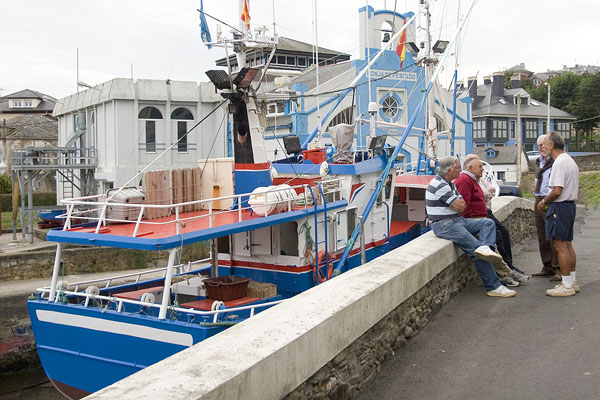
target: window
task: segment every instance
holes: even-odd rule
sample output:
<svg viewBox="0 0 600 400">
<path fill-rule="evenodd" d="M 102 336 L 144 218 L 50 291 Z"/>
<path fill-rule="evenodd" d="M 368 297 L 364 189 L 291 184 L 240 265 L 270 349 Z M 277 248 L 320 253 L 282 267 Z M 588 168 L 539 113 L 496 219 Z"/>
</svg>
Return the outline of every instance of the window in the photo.
<svg viewBox="0 0 600 400">
<path fill-rule="evenodd" d="M 353 122 L 353 107 L 351 106 L 344 109 L 335 116 L 328 125 L 327 129 L 326 130 L 328 131 L 335 126 L 341 123 L 350 124 L 354 123 Z"/>
<path fill-rule="evenodd" d="M 267 108 L 267 116 L 272 116 L 276 114 L 284 114 L 285 104 L 284 100 L 279 102 L 274 102 L 268 103 Z"/>
<path fill-rule="evenodd" d="M 510 121 L 510 139 L 516 139 L 516 121 Z"/>
<path fill-rule="evenodd" d="M 480 120 L 475 120 L 473 124 L 473 138 L 476 139 L 485 139 L 486 137 L 486 123 L 485 119 L 478 119 Z"/>
<path fill-rule="evenodd" d="M 291 56 L 287 56 L 286 59 L 286 64 L 289 65 L 296 65 L 296 62 L 295 57 Z"/>
<path fill-rule="evenodd" d="M 24 100 L 24 107 L 30 107 L 31 109 L 32 105 L 32 101 L 30 100 Z"/>
<path fill-rule="evenodd" d="M 385 116 L 386 116 L 391 119 L 393 119 L 398 113 L 399 105 L 397 101 L 394 97 L 390 96 L 389 96 L 383 100 L 382 105 L 382 110 Z"/>
<path fill-rule="evenodd" d="M 529 121 L 525 121 L 525 138 L 528 139 L 536 139 L 538 136 L 538 121 L 534 120 L 527 120 Z"/>
<path fill-rule="evenodd" d="M 507 121 L 503 120 L 492 120 L 492 137 L 495 138 L 507 138 Z"/>
<path fill-rule="evenodd" d="M 14 107 L 21 107 L 22 105 L 21 100 L 14 100 L 13 105 L 14 103 Z"/>
<path fill-rule="evenodd" d="M 273 58 L 276 59 L 275 63 L 278 64 L 285 65 L 286 63 L 286 57 L 284 56 L 277 56 Z"/>
<path fill-rule="evenodd" d="M 568 139 L 570 138 L 571 130 L 571 123 L 569 122 L 558 122 L 556 125 L 556 131 L 559 132 L 564 139 Z"/>
<path fill-rule="evenodd" d="M 542 123 L 542 134 L 546 134 L 547 132 L 547 123 L 548 122 L 544 121 Z"/>
<path fill-rule="evenodd" d="M 154 107 L 149 106 L 144 108 L 139 112 L 138 117 L 140 120 L 144 120 L 142 126 L 144 131 L 145 139 L 145 148 L 146 152 L 152 153 L 156 152 L 156 120 L 162 120 L 162 114 L 158 109 Z"/>
<path fill-rule="evenodd" d="M 150 153 L 156 152 L 156 126 L 155 121 L 145 121 L 146 152 L 152 152 Z"/>
<path fill-rule="evenodd" d="M 171 119 L 176 120 L 177 124 L 177 146 L 178 152 L 187 152 L 188 150 L 187 124 L 186 120 L 193 120 L 193 116 L 191 112 L 185 108 L 181 107 L 174 110 L 171 115 Z"/>
<path fill-rule="evenodd" d="M 505 180 L 505 171 L 496 171 L 496 179 L 501 181 L 504 182 Z"/>
<path fill-rule="evenodd" d="M 299 57 L 298 56 L 297 61 L 298 66 L 302 67 L 306 67 L 307 65 L 307 58 L 305 57 Z"/>
</svg>

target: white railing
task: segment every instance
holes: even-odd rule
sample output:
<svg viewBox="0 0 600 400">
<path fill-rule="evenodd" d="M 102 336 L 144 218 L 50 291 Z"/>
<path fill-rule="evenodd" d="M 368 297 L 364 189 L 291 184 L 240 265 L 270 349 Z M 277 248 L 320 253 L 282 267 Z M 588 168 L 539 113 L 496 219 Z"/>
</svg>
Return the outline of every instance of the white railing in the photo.
<svg viewBox="0 0 600 400">
<path fill-rule="evenodd" d="M 84 307 L 87 308 L 91 300 L 102 300 L 107 301 L 106 308 L 112 303 L 117 303 L 116 313 L 123 313 L 123 305 L 128 304 L 160 310 L 162 304 L 149 303 L 141 301 L 89 293 L 73 291 L 62 291 L 60 294 L 85 298 Z M 208 311 L 197 310 L 192 308 L 186 308 L 170 306 L 170 310 L 177 312 L 202 316 L 212 316 L 212 323 L 218 322 L 219 315 L 242 311 L 246 310 L 250 310 L 250 317 L 253 317 L 257 308 L 264 308 L 276 305 L 284 301 L 283 299 L 270 302 L 244 306 L 234 307 L 220 310 Z M 36 290 L 42 294 L 51 292 L 49 288 L 40 288 Z"/>
<path fill-rule="evenodd" d="M 135 284 L 139 283 L 142 277 L 143 276 L 162 272 L 162 278 L 164 279 L 166 275 L 168 267 L 157 268 L 143 271 L 102 278 L 88 280 L 71 283 L 70 282 L 69 287 L 74 287 L 74 291 L 78 293 L 80 285 L 86 287 L 93 284 L 97 286 L 102 286 L 97 283 L 105 282 L 102 289 L 106 289 L 110 288 L 113 281 L 122 280 L 128 278 L 135 277 L 135 281 L 130 283 Z M 209 262 L 211 258 L 200 259 L 202 260 L 191 261 L 186 264 L 180 264 L 173 267 L 177 274 L 188 273 L 192 270 L 192 266 L 197 264 Z M 43 290 L 50 289 L 50 286 L 37 289 L 38 291 Z"/>
<path fill-rule="evenodd" d="M 237 212 L 237 222 L 242 222 L 242 212 L 252 210 L 252 206 L 242 206 L 242 197 L 250 197 L 253 193 L 247 193 L 173 204 L 140 204 L 109 202 L 104 195 L 96 195 L 62 200 L 61 202 L 67 206 L 67 213 L 58 217 L 65 218 L 64 230 L 71 229 L 74 220 L 97 222 L 95 233 L 99 233 L 101 228 L 108 223 L 136 223 L 132 236 L 137 237 L 141 225 L 160 225 L 175 224 L 176 234 L 180 234 L 181 229 L 186 223 L 207 218 L 209 228 L 213 226 L 216 215 Z M 264 203 L 265 217 L 274 213 L 269 211 L 271 206 L 282 204 L 286 207 L 284 211 L 292 211 L 295 206 L 301 205 L 306 209 L 315 201 L 319 201 L 318 191 L 312 195 L 311 186 L 307 184 L 283 187 L 275 187 L 266 192 L 255 194 L 264 196 Z M 144 211 L 151 208 L 156 209 L 173 209 L 175 218 L 167 221 L 161 221 L 143 220 Z M 130 220 L 107 218 L 107 211 L 110 206 L 119 207 L 136 210 L 136 220 Z M 316 182 L 321 185 L 327 183 L 325 195 L 333 193 L 333 198 L 341 198 L 342 187 L 341 182 L 344 178 L 337 178 Z M 190 207 L 208 209 L 207 214 L 182 217 L 184 207 Z M 214 207 L 215 202 L 233 200 L 238 206 L 234 209 L 221 210 Z M 267 195 L 288 192 L 297 189 L 301 189 L 301 193 L 295 197 L 280 196 L 286 200 L 277 200 L 273 201 L 273 197 Z"/>
</svg>

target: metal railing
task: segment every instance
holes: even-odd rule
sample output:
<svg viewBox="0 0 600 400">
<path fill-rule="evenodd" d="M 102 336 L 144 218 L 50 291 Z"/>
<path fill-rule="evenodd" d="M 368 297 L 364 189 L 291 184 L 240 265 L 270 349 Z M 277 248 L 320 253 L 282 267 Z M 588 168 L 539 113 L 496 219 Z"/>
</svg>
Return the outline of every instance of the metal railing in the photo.
<svg viewBox="0 0 600 400">
<path fill-rule="evenodd" d="M 12 157 L 13 169 L 29 169 L 36 168 L 40 169 L 49 168 L 71 168 L 78 167 L 93 168 L 96 164 L 96 148 L 51 147 L 29 147 L 22 150 L 13 151 Z"/>
<path fill-rule="evenodd" d="M 138 204 L 110 202 L 105 195 L 96 195 L 62 200 L 61 202 L 67 206 L 67 213 L 58 217 L 66 218 L 63 230 L 71 229 L 74 220 L 97 222 L 95 233 L 99 233 L 101 228 L 108 223 L 136 223 L 131 237 L 137 237 L 141 225 L 164 225 L 175 224 L 176 235 L 181 233 L 182 226 L 190 222 L 208 218 L 208 227 L 212 228 L 217 215 L 237 213 L 237 222 L 243 222 L 242 211 L 248 211 L 255 207 L 264 207 L 264 218 L 277 212 L 271 209 L 278 205 L 283 207 L 282 211 L 293 211 L 295 207 L 302 206 L 305 210 L 313 203 L 308 184 L 284 187 L 275 187 L 263 193 L 247 193 L 173 204 Z M 161 221 L 143 220 L 144 211 L 151 208 L 174 210 L 175 218 L 167 221 Z M 335 199 L 341 199 L 341 194 L 343 177 L 321 181 L 326 189 L 325 195 Z M 135 220 L 120 219 L 106 217 L 109 207 L 127 208 L 131 211 L 131 215 L 135 215 Z M 182 217 L 183 210 L 190 207 L 208 210 L 206 214 Z M 263 197 L 265 202 L 243 206 L 243 198 L 248 196 Z M 225 210 L 215 208 L 215 203 L 233 199 L 235 205 L 234 208 Z M 284 195 L 292 190 L 296 193 L 298 188 L 301 193 L 294 196 Z"/>
<path fill-rule="evenodd" d="M 151 303 L 128 299 L 83 292 L 62 290 L 60 294 L 78 297 L 85 298 L 84 307 L 88 307 L 92 300 L 102 300 L 107 301 L 106 307 L 113 303 L 117 304 L 115 311 L 118 313 L 124 312 L 123 304 L 130 304 L 143 307 L 160 310 L 161 304 Z M 264 308 L 276 305 L 284 301 L 283 299 L 265 303 L 235 307 L 211 311 L 204 311 L 191 308 L 186 308 L 170 306 L 169 309 L 175 312 L 203 316 L 212 316 L 212 323 L 218 322 L 219 315 L 242 311 L 246 310 L 250 310 L 250 317 L 253 317 L 257 308 Z M 37 290 L 42 296 L 46 293 L 50 294 L 50 288 L 38 288 Z M 54 303 L 58 302 L 58 296 Z"/>
</svg>

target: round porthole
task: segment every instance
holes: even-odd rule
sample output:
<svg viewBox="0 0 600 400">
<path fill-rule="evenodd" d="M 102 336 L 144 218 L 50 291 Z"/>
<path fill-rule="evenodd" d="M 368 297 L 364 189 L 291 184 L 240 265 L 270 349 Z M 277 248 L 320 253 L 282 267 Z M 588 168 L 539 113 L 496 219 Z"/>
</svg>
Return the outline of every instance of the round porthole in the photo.
<svg viewBox="0 0 600 400">
<path fill-rule="evenodd" d="M 399 111 L 399 106 L 398 102 L 394 97 L 390 96 L 388 96 L 383 100 L 382 105 L 382 111 L 385 116 L 390 119 L 394 119 L 397 115 Z"/>
</svg>

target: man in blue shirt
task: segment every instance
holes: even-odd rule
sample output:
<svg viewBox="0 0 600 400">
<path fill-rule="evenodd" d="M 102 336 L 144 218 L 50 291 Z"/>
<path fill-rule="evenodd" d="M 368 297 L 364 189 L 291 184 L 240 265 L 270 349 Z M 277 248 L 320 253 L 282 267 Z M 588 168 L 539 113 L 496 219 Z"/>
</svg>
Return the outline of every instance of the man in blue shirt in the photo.
<svg viewBox="0 0 600 400">
<path fill-rule="evenodd" d="M 534 194 L 535 198 L 535 209 L 534 214 L 537 233 L 539 250 L 543 266 L 541 272 L 532 274 L 533 277 L 548 277 L 552 280 L 561 280 L 559 271 L 558 260 L 556 253 L 551 242 L 546 239 L 545 223 L 546 213 L 538 208 L 538 203 L 549 193 L 549 189 L 548 185 L 554 160 L 544 152 L 544 143 L 546 135 L 541 135 L 537 140 L 538 149 L 541 155 L 536 160 L 536 173 Z"/>
<path fill-rule="evenodd" d="M 447 156 L 439 160 L 439 167 L 437 176 L 430 183 L 426 192 L 426 208 L 428 217 L 431 222 L 432 231 L 438 237 L 452 241 L 468 255 L 475 262 L 475 266 L 484 284 L 488 296 L 497 297 L 515 297 L 516 292 L 501 285 L 493 266 L 490 261 L 500 261 L 502 257 L 491 249 L 495 242 L 495 225 L 493 221 L 487 218 L 473 219 L 465 219 L 460 214 L 467 206 L 451 181 L 458 177 L 461 171 L 459 160 L 455 157 Z M 474 237 L 479 233 L 479 240 Z"/>
</svg>

